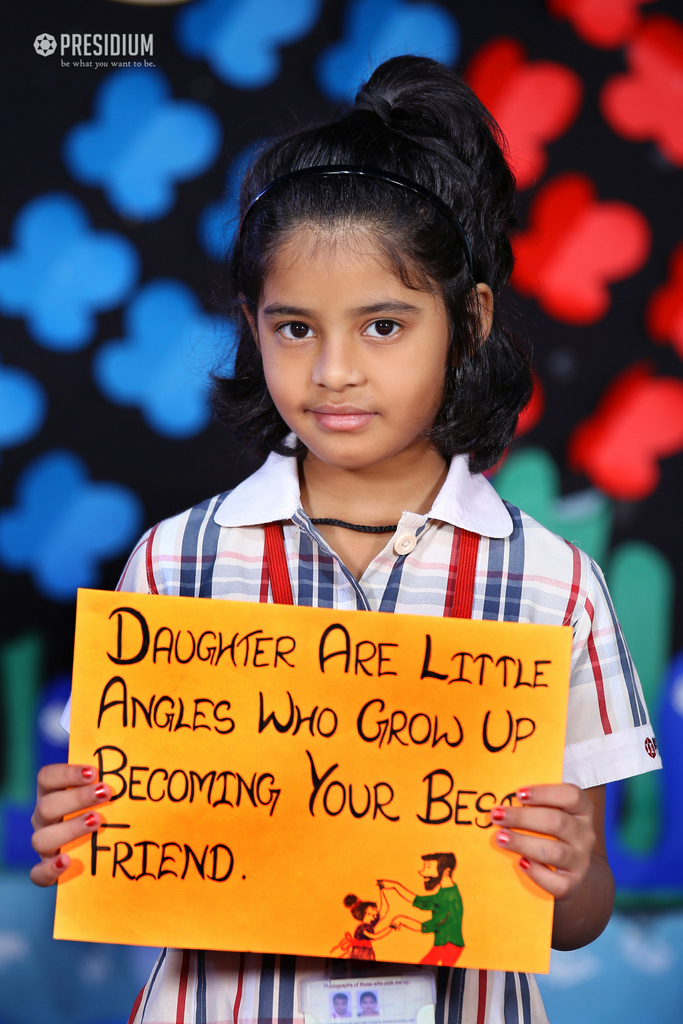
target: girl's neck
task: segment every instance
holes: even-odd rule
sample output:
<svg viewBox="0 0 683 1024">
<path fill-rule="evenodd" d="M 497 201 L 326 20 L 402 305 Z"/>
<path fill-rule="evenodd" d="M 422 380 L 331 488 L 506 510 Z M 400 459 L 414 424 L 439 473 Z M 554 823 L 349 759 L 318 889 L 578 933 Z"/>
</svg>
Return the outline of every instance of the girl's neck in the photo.
<svg viewBox="0 0 683 1024">
<path fill-rule="evenodd" d="M 327 464 L 309 453 L 299 467 L 301 498 L 304 510 L 313 518 L 333 518 L 364 525 L 384 525 L 398 523 L 403 509 L 424 515 L 429 511 L 447 476 L 448 467 L 443 457 L 433 448 L 420 445 L 405 451 L 385 462 L 366 467 L 349 469 Z"/>
</svg>

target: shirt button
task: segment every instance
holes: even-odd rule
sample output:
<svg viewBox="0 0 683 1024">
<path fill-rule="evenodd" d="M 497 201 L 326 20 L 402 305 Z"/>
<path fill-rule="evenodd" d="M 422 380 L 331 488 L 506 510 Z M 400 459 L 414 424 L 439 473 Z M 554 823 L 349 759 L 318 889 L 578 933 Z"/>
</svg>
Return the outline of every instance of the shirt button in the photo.
<svg viewBox="0 0 683 1024">
<path fill-rule="evenodd" d="M 412 534 L 407 533 L 397 536 L 393 545 L 394 552 L 398 555 L 408 555 L 415 547 L 417 542 L 416 537 Z"/>
</svg>

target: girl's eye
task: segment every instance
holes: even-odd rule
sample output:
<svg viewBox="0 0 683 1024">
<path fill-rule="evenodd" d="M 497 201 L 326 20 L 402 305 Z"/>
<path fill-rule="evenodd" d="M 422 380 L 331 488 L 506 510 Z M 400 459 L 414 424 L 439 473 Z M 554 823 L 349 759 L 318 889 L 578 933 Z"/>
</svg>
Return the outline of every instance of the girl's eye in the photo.
<svg viewBox="0 0 683 1024">
<path fill-rule="evenodd" d="M 385 319 L 376 321 L 369 325 L 367 332 L 371 337 L 380 337 L 384 338 L 393 336 L 400 327 L 396 321 Z"/>
<path fill-rule="evenodd" d="M 287 340 L 302 340 L 306 338 L 311 329 L 307 324 L 299 322 L 292 322 L 281 325 L 278 330 Z"/>
</svg>

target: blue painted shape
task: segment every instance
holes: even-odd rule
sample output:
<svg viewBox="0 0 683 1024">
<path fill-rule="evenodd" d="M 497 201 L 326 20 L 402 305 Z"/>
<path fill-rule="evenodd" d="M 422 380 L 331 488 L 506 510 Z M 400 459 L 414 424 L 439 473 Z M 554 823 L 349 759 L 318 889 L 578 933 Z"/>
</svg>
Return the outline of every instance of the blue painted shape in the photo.
<svg viewBox="0 0 683 1024">
<path fill-rule="evenodd" d="M 54 193 L 37 197 L 27 203 L 17 215 L 13 228 L 13 249 L 0 251 L 0 311 L 6 315 L 25 317 L 28 331 L 38 343 L 48 348 L 63 351 L 74 351 L 86 345 L 96 333 L 96 313 L 116 307 L 123 301 L 138 279 L 139 259 L 134 246 L 121 235 L 107 231 L 94 231 L 81 204 L 66 194 Z"/>
<path fill-rule="evenodd" d="M 239 206 L 239 196 L 242 178 L 253 155 L 264 144 L 264 140 L 256 140 L 244 148 L 230 163 L 225 180 L 225 190 L 221 199 L 207 205 L 201 213 L 198 224 L 198 233 L 201 246 L 210 257 L 217 262 L 223 261 L 227 254 L 238 226 Z"/>
<path fill-rule="evenodd" d="M 33 832 L 31 821 L 34 805 L 28 806 L 8 802 L 2 806 L 2 827 L 0 831 L 2 838 L 2 848 L 0 854 L 0 862 L 10 868 L 31 868 L 37 859 L 31 844 L 31 839 Z"/>
<path fill-rule="evenodd" d="M 136 996 L 147 979 L 158 951 L 142 947 L 61 941 L 52 938 L 56 886 L 47 890 L 33 887 L 25 872 L 0 874 L 0 1019 L 3 1024 L 125 1024 Z"/>
<path fill-rule="evenodd" d="M 102 187 L 111 206 L 124 216 L 141 220 L 157 219 L 169 212 L 175 202 L 177 182 L 198 176 L 214 162 L 221 144 L 222 132 L 218 118 L 210 109 L 193 101 L 173 100 L 167 78 L 157 69 L 119 69 L 105 78 L 96 95 L 94 119 L 71 128 L 64 141 L 63 156 L 70 173 L 80 182 Z"/>
<path fill-rule="evenodd" d="M 93 371 L 96 383 L 107 398 L 118 404 L 138 407 L 150 428 L 163 435 L 174 438 L 191 437 L 205 429 L 210 419 L 206 395 L 206 369 L 218 362 L 219 344 L 230 350 L 235 332 L 227 321 L 204 312 L 192 290 L 180 281 L 158 280 L 144 285 L 124 313 L 126 337 L 104 344 L 95 357 Z"/>
<path fill-rule="evenodd" d="M 631 916 L 616 912 L 603 934 L 590 946 L 567 952 L 553 951 L 549 976 L 537 976 L 546 1011 L 552 1024 L 629 1024 L 633 1022 L 650 1021 L 660 1024 L 680 1024 L 683 1007 L 683 910 Z"/>
<path fill-rule="evenodd" d="M 15 506 L 0 512 L 0 561 L 7 570 L 31 572 L 35 586 L 49 598 L 59 601 L 73 601 L 77 588 L 98 586 L 100 562 L 125 553 L 141 530 L 142 506 L 138 497 L 126 487 L 115 483 L 90 481 L 85 464 L 73 452 L 56 450 L 39 457 L 26 467 L 18 481 Z"/>
<path fill-rule="evenodd" d="M 663 772 L 659 773 L 662 789 L 662 841 L 656 849 L 645 854 L 635 854 L 619 842 L 619 818 L 621 798 L 624 791 L 623 783 L 615 783 L 607 787 L 606 816 L 606 832 L 608 853 L 618 890 L 625 893 L 629 891 L 648 892 L 676 892 L 683 895 L 683 819 L 678 810 L 678 803 L 683 787 L 683 651 L 672 660 L 665 682 L 662 705 L 654 714 L 658 722 L 657 737 L 664 766 Z"/>
<path fill-rule="evenodd" d="M 437 3 L 430 2 L 418 3 L 407 0 L 350 0 L 346 12 L 343 38 L 323 51 L 318 61 L 316 75 L 320 89 L 329 100 L 340 103 L 351 102 L 362 83 L 380 63 L 394 56 L 410 54 L 432 57 L 446 64 L 456 63 L 460 52 L 460 30 L 458 22 L 451 12 Z"/>
<path fill-rule="evenodd" d="M 181 50 L 189 56 L 199 59 L 204 58 L 216 76 L 233 86 L 244 89 L 262 88 L 274 82 L 280 74 L 281 64 L 280 48 L 304 37 L 316 25 L 322 6 L 321 0 L 209 0 L 197 0 L 179 11 L 175 23 L 176 40 Z"/>
<path fill-rule="evenodd" d="M 43 424 L 47 409 L 47 401 L 43 388 L 30 374 L 18 368 L 4 367 L 0 364 L 0 448 L 9 447 L 23 443 L 35 435 Z"/>
</svg>

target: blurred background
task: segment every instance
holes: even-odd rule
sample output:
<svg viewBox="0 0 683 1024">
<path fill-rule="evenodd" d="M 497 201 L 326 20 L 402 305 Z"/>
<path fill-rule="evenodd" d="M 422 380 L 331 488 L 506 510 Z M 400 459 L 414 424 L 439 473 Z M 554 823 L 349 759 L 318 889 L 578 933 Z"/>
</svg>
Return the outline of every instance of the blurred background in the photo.
<svg viewBox="0 0 683 1024">
<path fill-rule="evenodd" d="M 609 787 L 608 840 L 618 888 L 618 910 L 604 936 L 585 950 L 553 955 L 551 974 L 539 980 L 552 1024 L 602 1024 L 649 1019 L 665 1024 L 683 1019 L 683 818 L 676 809 L 683 781 L 683 627 L 680 595 L 683 476 L 683 11 L 675 0 L 201 0 L 139 4 L 105 0 L 26 0 L 3 11 L 1 78 L 2 190 L 0 194 L 0 750 L 0 1024 L 123 1024 L 156 954 L 153 950 L 53 941 L 51 935 L 54 894 L 30 886 L 30 821 L 37 767 L 67 758 L 67 738 L 57 723 L 69 690 L 76 587 L 113 588 L 131 546 L 145 527 L 236 483 L 256 467 L 212 421 L 204 395 L 208 368 L 231 365 L 233 332 L 220 307 L 221 260 L 233 232 L 239 172 L 255 147 L 300 120 L 323 117 L 353 99 L 358 85 L 382 59 L 407 52 L 430 55 L 459 68 L 501 124 L 518 181 L 517 268 L 506 303 L 533 353 L 537 387 L 514 444 L 492 478 L 498 492 L 595 557 L 604 570 L 644 686 L 664 760 L 665 771 Z"/>
</svg>

